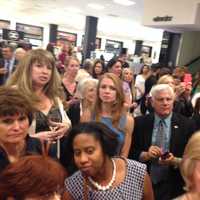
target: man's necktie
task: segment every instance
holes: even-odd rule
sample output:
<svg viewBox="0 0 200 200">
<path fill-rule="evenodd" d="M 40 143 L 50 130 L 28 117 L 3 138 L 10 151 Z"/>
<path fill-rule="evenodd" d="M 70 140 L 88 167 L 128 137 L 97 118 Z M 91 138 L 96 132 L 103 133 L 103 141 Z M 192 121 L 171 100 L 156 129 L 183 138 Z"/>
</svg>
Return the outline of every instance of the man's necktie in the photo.
<svg viewBox="0 0 200 200">
<path fill-rule="evenodd" d="M 156 184 L 163 180 L 165 180 L 165 176 L 168 171 L 168 166 L 163 166 L 158 164 L 158 159 L 154 159 L 156 160 L 152 161 L 150 169 L 150 176 L 152 180 L 153 183 Z M 166 123 L 162 120 L 160 120 L 158 126 L 156 136 L 155 145 L 161 148 L 163 152 L 166 150 L 165 147 L 165 140 L 164 127 L 164 123 Z"/>
<path fill-rule="evenodd" d="M 164 148 L 164 122 L 165 121 L 161 120 L 160 119 L 157 131 L 156 140 L 156 145 L 162 149 Z"/>
</svg>

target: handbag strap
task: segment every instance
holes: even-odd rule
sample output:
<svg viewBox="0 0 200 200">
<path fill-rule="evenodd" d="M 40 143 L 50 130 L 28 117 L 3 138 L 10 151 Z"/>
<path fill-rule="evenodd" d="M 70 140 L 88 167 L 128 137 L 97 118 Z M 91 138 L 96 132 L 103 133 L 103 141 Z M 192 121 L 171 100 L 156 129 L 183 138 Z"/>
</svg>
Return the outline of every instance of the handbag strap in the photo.
<svg viewBox="0 0 200 200">
<path fill-rule="evenodd" d="M 70 126 L 69 127 L 71 126 L 71 122 L 66 113 L 64 109 L 63 103 L 62 102 L 60 98 L 59 97 L 55 98 L 57 99 L 58 107 L 62 117 L 62 122 L 66 123 Z"/>
</svg>

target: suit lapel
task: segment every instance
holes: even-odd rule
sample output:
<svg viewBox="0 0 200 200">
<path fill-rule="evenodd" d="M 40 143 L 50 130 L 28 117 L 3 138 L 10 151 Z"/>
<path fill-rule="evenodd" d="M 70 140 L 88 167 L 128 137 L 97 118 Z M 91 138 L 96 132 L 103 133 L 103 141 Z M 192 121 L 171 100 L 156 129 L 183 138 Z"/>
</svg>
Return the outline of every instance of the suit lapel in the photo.
<svg viewBox="0 0 200 200">
<path fill-rule="evenodd" d="M 176 142 L 176 138 L 178 135 L 179 129 L 180 129 L 178 121 L 176 117 L 177 116 L 173 114 L 172 116 L 171 123 L 171 130 L 170 145 L 170 152 L 174 152 L 174 149 L 176 148 L 175 144 L 176 144 L 175 140 Z"/>
<path fill-rule="evenodd" d="M 154 114 L 150 114 L 148 117 L 148 120 L 146 124 L 143 125 L 147 127 L 146 129 L 147 131 L 145 138 L 144 136 L 145 140 L 145 145 L 146 143 L 148 147 L 151 146 L 152 138 L 154 123 Z"/>
</svg>

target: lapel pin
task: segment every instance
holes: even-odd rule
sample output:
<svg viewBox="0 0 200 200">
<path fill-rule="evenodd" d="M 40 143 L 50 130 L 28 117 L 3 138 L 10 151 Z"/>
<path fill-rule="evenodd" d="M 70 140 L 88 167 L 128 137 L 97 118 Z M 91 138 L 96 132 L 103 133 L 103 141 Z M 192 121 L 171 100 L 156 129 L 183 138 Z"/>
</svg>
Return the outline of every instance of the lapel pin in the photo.
<svg viewBox="0 0 200 200">
<path fill-rule="evenodd" d="M 177 129 L 179 127 L 176 125 L 173 127 Z"/>
</svg>

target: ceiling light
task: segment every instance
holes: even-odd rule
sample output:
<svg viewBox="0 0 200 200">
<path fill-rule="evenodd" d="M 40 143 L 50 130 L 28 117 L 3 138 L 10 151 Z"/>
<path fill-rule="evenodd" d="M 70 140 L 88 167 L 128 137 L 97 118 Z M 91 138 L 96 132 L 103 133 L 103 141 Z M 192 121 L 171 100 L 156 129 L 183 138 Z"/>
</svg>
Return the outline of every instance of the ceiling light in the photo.
<svg viewBox="0 0 200 200">
<path fill-rule="evenodd" d="M 94 3 L 90 3 L 89 5 L 88 3 L 88 7 L 98 10 L 100 10 L 104 9 L 104 6 L 99 4 Z"/>
<path fill-rule="evenodd" d="M 113 2 L 114 2 L 121 5 L 126 6 L 130 6 L 135 4 L 135 2 L 130 0 L 113 0 Z"/>
</svg>

